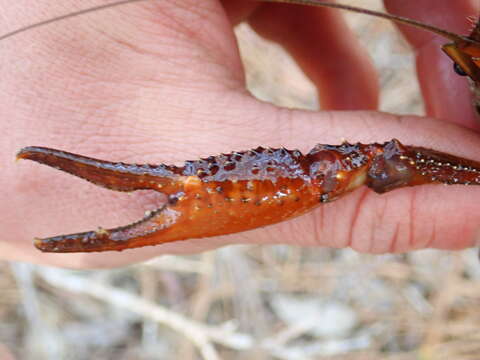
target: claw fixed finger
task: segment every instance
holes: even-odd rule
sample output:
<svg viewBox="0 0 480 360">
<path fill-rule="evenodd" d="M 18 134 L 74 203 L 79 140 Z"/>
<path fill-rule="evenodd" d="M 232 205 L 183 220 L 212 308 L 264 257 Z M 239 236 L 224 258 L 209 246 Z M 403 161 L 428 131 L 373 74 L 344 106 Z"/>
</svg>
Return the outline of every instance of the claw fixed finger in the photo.
<svg viewBox="0 0 480 360">
<path fill-rule="evenodd" d="M 65 235 L 42 239 L 36 238 L 34 242 L 35 247 L 44 252 L 57 252 L 61 253 L 76 252 L 89 252 L 108 251 L 113 250 L 120 251 L 128 248 L 155 245 L 151 235 L 156 232 L 166 229 L 175 223 L 180 214 L 175 210 L 168 208 L 168 204 L 154 211 L 148 212 L 145 217 L 141 220 L 129 225 L 110 229 L 106 229 L 100 228 L 94 231 Z"/>
</svg>

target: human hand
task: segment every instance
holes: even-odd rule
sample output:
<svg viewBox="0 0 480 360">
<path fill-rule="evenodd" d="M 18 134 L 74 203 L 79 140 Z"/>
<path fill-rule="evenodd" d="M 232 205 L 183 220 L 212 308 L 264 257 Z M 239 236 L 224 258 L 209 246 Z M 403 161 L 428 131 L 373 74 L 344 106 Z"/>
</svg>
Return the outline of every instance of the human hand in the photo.
<svg viewBox="0 0 480 360">
<path fill-rule="evenodd" d="M 377 253 L 407 251 L 428 246 L 447 249 L 456 249 L 473 245 L 477 235 L 480 213 L 475 196 L 479 194 L 480 188 L 427 186 L 397 190 L 380 196 L 364 188 L 291 221 L 243 233 L 214 238 L 183 241 L 119 253 L 97 254 L 42 254 L 31 245 L 32 238 L 125 224 L 136 220 L 158 203 L 156 194 L 140 192 L 130 196 L 101 189 L 65 174 L 31 163 L 15 164 L 12 160 L 21 147 L 31 145 L 48 146 L 108 160 L 141 163 L 172 163 L 214 154 L 263 146 L 309 149 L 317 143 L 337 144 L 344 138 L 351 142 L 381 142 L 396 137 L 404 143 L 432 148 L 474 159 L 480 159 L 477 134 L 452 124 L 457 123 L 478 130 L 465 80 L 453 74 L 451 62 L 438 50 L 443 41 L 421 31 L 405 29 L 407 37 L 417 51 L 419 77 L 429 115 L 440 119 L 395 116 L 368 111 L 357 112 L 335 111 L 311 112 L 279 108 L 256 100 L 245 91 L 242 67 L 230 23 L 246 19 L 259 33 L 280 43 L 290 51 L 322 93 L 322 107 L 327 110 L 375 109 L 378 95 L 375 72 L 351 33 L 347 31 L 338 11 L 234 0 L 219 2 L 185 0 L 181 2 L 163 0 L 128 5 L 33 30 L 2 43 L 2 74 L 0 107 L 3 119 L 2 161 L 4 165 L 0 251 L 4 258 L 72 267 L 105 267 L 126 264 L 164 253 L 191 253 L 235 243 L 285 243 L 306 246 L 352 247 L 358 250 Z M 431 22 L 460 33 L 467 33 L 466 16 L 476 12 L 467 1 L 436 0 L 433 15 L 430 0 L 420 0 L 411 5 L 388 0 L 387 5 L 394 12 Z M 6 17 L 28 23 L 76 10 L 76 2 L 70 0 L 54 5 L 31 4 L 25 0 L 14 3 L 1 0 Z"/>
</svg>

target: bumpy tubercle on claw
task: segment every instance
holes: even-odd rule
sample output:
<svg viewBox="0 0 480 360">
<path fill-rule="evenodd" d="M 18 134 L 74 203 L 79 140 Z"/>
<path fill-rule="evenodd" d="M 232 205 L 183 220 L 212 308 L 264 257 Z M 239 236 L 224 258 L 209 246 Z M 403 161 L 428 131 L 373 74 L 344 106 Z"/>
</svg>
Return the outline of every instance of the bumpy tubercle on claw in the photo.
<svg viewBox="0 0 480 360">
<path fill-rule="evenodd" d="M 151 189 L 168 195 L 168 201 L 155 211 L 148 212 L 144 218 L 132 224 L 126 226 L 34 240 L 35 247 L 46 252 L 91 252 L 127 249 L 176 241 L 235 233 L 280 222 L 304 214 L 321 204 L 334 200 L 365 184 L 379 194 L 402 187 L 433 183 L 452 184 L 480 184 L 480 163 L 425 148 L 402 145 L 398 140 L 394 139 L 383 144 L 368 144 L 316 145 L 306 156 L 297 150 L 263 148 L 208 157 L 197 161 L 186 161 L 183 167 L 167 165 L 139 165 L 108 162 L 48 148 L 38 147 L 26 147 L 17 154 L 17 159 L 29 159 L 64 171 L 109 189 L 120 191 Z"/>
</svg>

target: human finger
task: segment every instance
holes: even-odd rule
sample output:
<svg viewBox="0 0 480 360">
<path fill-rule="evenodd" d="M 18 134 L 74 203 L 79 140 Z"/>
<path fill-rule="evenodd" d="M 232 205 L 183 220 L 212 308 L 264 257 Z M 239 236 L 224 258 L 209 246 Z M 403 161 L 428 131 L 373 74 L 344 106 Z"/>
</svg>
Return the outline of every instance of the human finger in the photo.
<svg viewBox="0 0 480 360">
<path fill-rule="evenodd" d="M 343 19 L 341 13 L 337 10 L 297 5 L 283 4 L 264 4 L 249 17 L 249 23 L 259 34 L 282 45 L 294 58 L 318 89 L 322 109 L 339 110 L 368 109 L 376 109 L 378 104 L 378 84 L 376 72 L 369 57 Z"/>
<path fill-rule="evenodd" d="M 475 113 L 472 103 L 472 97 L 467 80 L 463 77 L 458 76 L 453 70 L 452 62 L 441 50 L 441 46 L 448 41 L 432 33 L 406 26 L 400 25 L 399 27 L 416 52 L 417 73 L 426 107 L 427 115 L 456 123 L 469 128 L 479 131 L 480 127 L 479 116 Z M 435 1 L 435 5 L 432 9 L 432 2 L 428 0 L 420 0 L 415 2 L 386 0 L 385 4 L 388 10 L 392 13 L 416 19 L 426 23 L 436 25 L 440 27 L 459 34 L 468 34 L 472 24 L 467 20 L 470 15 L 478 13 L 475 9 L 474 2 L 467 0 L 454 1 L 444 0 Z"/>
</svg>

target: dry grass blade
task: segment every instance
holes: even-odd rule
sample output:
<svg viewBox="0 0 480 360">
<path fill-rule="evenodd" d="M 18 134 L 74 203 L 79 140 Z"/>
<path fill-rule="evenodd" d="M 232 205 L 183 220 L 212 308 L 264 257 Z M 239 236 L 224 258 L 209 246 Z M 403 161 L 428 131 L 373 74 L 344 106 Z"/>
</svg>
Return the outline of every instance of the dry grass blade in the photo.
<svg viewBox="0 0 480 360">
<path fill-rule="evenodd" d="M 94 282 L 88 279 L 77 276 L 62 274 L 58 271 L 53 271 L 49 269 L 39 269 L 39 273 L 43 279 L 53 286 L 61 288 L 77 294 L 82 293 L 109 304 L 132 312 L 165 325 L 189 338 L 198 348 L 205 360 L 214 360 L 219 359 L 218 355 L 212 343 L 215 342 L 234 349 L 239 350 L 250 348 L 253 344 L 253 340 L 249 335 L 245 334 L 232 332 L 225 328 L 219 327 L 211 327 L 188 319 L 182 315 L 169 310 L 157 304 L 145 300 L 128 292 L 106 285 Z"/>
</svg>

